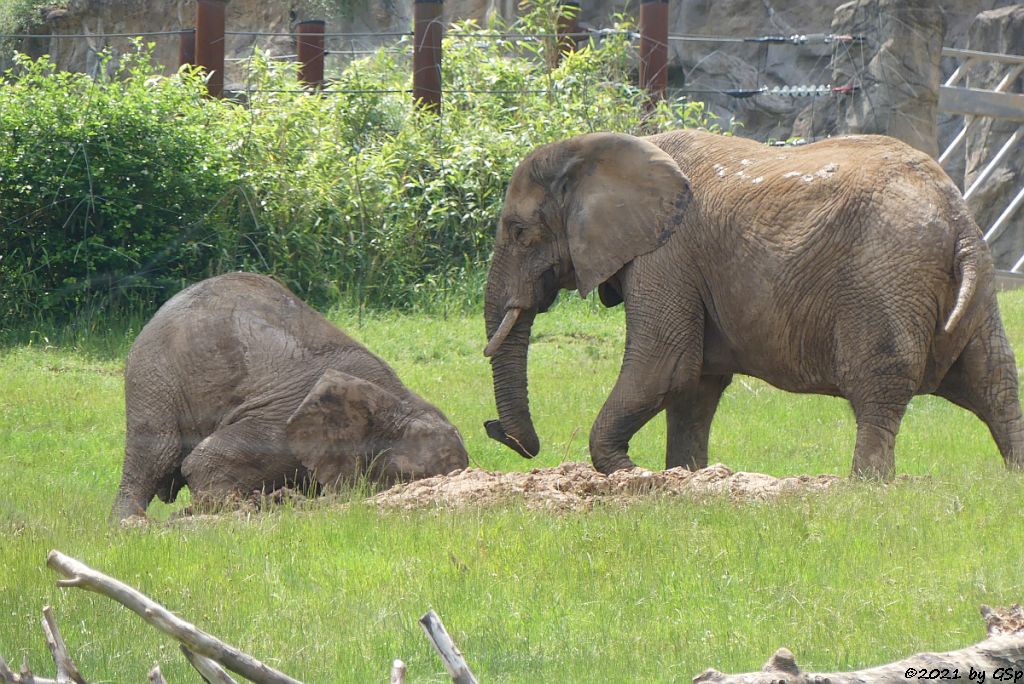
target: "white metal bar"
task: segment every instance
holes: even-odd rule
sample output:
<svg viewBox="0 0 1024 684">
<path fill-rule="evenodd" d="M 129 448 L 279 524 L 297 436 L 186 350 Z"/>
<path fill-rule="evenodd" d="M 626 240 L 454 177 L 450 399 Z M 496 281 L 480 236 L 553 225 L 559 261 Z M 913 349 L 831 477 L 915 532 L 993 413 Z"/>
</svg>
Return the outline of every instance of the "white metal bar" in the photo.
<svg viewBox="0 0 1024 684">
<path fill-rule="evenodd" d="M 1000 93 L 989 90 L 954 86 L 953 87 L 939 86 L 938 109 L 949 114 L 956 114 L 985 116 L 1014 121 L 1024 121 L 1024 94 L 1008 93 Z"/>
<path fill-rule="evenodd" d="M 1020 273 L 1020 269 L 1024 264 L 1024 254 L 1021 257 L 1011 269 L 1011 273 Z"/>
<path fill-rule="evenodd" d="M 987 52 L 963 49 L 949 48 L 943 48 L 941 54 L 945 57 L 973 58 L 990 61 L 994 61 L 1008 63 L 1024 63 L 1024 55 L 1017 55 Z"/>
<path fill-rule="evenodd" d="M 964 193 L 963 198 L 967 201 L 974 193 L 988 178 L 996 167 L 1006 155 L 1017 143 L 1024 132 L 1024 125 L 1018 127 L 1012 135 L 1008 139 L 989 163 L 975 179 L 971 185 Z"/>
<path fill-rule="evenodd" d="M 1000 235 L 1009 219 L 1024 201 L 1024 185 L 984 235 L 984 241 L 990 242 Z"/>
<path fill-rule="evenodd" d="M 947 86 L 947 87 L 955 85 L 966 73 L 966 71 L 978 60 L 975 58 L 971 58 L 966 60 L 958 65 L 957 67 L 951 75 L 943 85 Z"/>
<path fill-rule="evenodd" d="M 964 126 L 955 138 L 940 156 L 938 160 L 940 165 L 944 164 L 949 157 L 959 146 L 966 138 L 966 134 L 970 128 L 977 119 L 972 117 L 966 120 Z M 996 87 L 993 92 L 1004 92 L 1011 85 L 1024 69 L 1024 63 L 1011 67 L 1007 73 Z M 945 86 L 950 86 L 954 81 L 953 77 L 959 73 L 960 69 L 958 68 L 946 83 Z M 961 69 L 971 62 L 971 59 L 961 65 Z"/>
<path fill-rule="evenodd" d="M 954 139 L 938 158 L 938 164 L 943 165 L 952 153 L 965 139 L 968 131 L 975 119 L 973 118 L 967 121 L 967 122 Z"/>
</svg>

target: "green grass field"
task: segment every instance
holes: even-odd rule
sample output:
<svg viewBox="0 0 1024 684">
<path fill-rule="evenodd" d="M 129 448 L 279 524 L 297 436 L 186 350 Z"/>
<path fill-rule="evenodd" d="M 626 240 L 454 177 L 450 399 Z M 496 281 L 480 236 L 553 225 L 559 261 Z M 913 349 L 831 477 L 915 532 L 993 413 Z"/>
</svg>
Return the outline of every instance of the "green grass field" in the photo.
<svg viewBox="0 0 1024 684">
<path fill-rule="evenodd" d="M 416 621 L 430 607 L 438 612 L 482 682 L 685 681 L 709 666 L 728 671 L 758 669 L 778 645 L 791 647 L 801 665 L 822 670 L 850 669 L 888 661 L 916 651 L 956 649 L 984 638 L 978 604 L 1005 605 L 1024 599 L 1024 476 L 1006 472 L 986 428 L 973 415 L 932 397 L 914 399 L 897 442 L 897 472 L 913 476 L 889 485 L 853 483 L 836 491 L 763 503 L 666 499 L 560 515 L 530 511 L 514 504 L 488 510 L 380 512 L 363 505 L 283 508 L 245 518 L 120 530 L 106 523 L 120 473 L 123 444 L 122 360 L 135 331 L 61 340 L 44 332 L 0 352 L 0 656 L 19 664 L 24 652 L 43 674 L 52 667 L 38 623 L 42 606 L 51 604 L 77 662 L 90 681 L 139 682 L 157 661 L 171 683 L 196 680 L 174 644 L 111 600 L 74 589 L 60 590 L 44 562 L 47 550 L 57 548 L 133 585 L 222 639 L 307 682 L 384 682 L 393 657 L 406 660 L 412 683 L 448 680 Z M 588 428 L 618 373 L 624 329 L 621 312 L 567 299 L 536 324 L 530 364 L 532 408 L 545 451 L 530 462 L 486 438 L 480 423 L 495 416 L 481 317 L 335 313 L 334 320 L 389 361 L 408 384 L 442 408 L 464 433 L 473 466 L 510 471 L 585 459 Z M 779 475 L 849 472 L 854 438 L 853 414 L 840 399 L 785 394 L 751 378 L 737 378 L 724 398 L 712 431 L 712 462 Z M 657 418 L 634 439 L 631 450 L 641 466 L 663 466 L 663 420 Z M 1004 318 L 1016 349 L 1024 349 L 1024 291 L 1001 296 Z M 181 503 L 150 508 L 163 519 Z"/>
</svg>

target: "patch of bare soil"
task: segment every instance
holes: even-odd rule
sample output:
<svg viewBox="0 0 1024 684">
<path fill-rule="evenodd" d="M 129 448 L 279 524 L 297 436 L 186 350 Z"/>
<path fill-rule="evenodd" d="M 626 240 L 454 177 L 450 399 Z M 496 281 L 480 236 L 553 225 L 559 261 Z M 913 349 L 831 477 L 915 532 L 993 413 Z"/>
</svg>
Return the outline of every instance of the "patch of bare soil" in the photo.
<svg viewBox="0 0 1024 684">
<path fill-rule="evenodd" d="M 802 476 L 778 478 L 764 474 L 733 471 L 720 463 L 694 472 L 679 468 L 663 471 L 651 471 L 639 468 L 602 475 L 589 464 L 573 462 L 554 467 L 523 472 L 495 472 L 471 468 L 454 473 L 398 485 L 371 497 L 369 502 L 386 509 L 412 509 L 435 506 L 451 508 L 491 505 L 522 500 L 528 508 L 559 511 L 586 510 L 599 501 L 624 505 L 654 496 L 726 496 L 735 500 L 766 500 L 781 494 L 829 489 L 845 479 L 834 475 Z"/>
</svg>

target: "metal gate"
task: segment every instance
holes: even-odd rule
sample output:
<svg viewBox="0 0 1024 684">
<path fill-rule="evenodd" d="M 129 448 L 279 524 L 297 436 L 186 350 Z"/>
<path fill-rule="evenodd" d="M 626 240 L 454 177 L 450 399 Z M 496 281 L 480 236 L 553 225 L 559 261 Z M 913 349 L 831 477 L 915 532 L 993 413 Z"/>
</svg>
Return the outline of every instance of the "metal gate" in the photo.
<svg viewBox="0 0 1024 684">
<path fill-rule="evenodd" d="M 941 55 L 959 60 L 958 67 L 940 88 L 937 108 L 944 113 L 963 117 L 963 126 L 950 144 L 941 154 L 938 161 L 949 171 L 954 154 L 964 145 L 972 128 L 986 118 L 1011 122 L 1017 126 L 991 158 L 986 161 L 969 185 L 965 181 L 964 198 L 969 200 L 993 179 L 993 174 L 1003 162 L 1024 155 L 1024 94 L 1011 92 L 1024 70 L 1024 56 L 948 48 L 944 48 Z M 991 245 L 1004 233 L 1024 202 L 1024 172 L 1014 180 L 1021 185 L 1018 190 L 988 226 L 982 226 L 985 240 Z M 960 85 L 972 69 L 983 64 L 998 78 L 998 85 L 989 90 Z M 1024 268 L 1024 253 L 1010 267 L 1010 273 L 1021 273 Z"/>
</svg>

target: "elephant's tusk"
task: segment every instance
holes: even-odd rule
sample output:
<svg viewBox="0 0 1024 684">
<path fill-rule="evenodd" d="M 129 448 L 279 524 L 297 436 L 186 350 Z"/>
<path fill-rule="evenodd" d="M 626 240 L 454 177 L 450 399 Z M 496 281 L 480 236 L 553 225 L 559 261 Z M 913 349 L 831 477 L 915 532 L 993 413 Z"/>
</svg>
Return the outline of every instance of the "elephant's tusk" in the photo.
<svg viewBox="0 0 1024 684">
<path fill-rule="evenodd" d="M 522 310 L 518 308 L 510 308 L 506 313 L 498 329 L 485 348 L 483 353 L 485 357 L 492 357 L 498 350 L 517 321 Z"/>
</svg>

